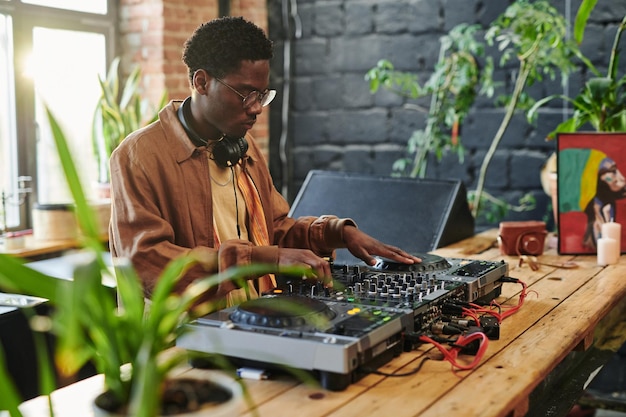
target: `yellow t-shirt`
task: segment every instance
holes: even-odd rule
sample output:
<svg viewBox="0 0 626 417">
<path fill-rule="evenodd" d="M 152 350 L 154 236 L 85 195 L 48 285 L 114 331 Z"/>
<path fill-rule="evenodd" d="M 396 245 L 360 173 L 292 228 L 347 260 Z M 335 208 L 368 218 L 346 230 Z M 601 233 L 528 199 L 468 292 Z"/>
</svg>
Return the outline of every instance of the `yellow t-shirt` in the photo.
<svg viewBox="0 0 626 417">
<path fill-rule="evenodd" d="M 209 158 L 209 169 L 212 193 L 212 204 L 215 229 L 221 243 L 230 239 L 249 240 L 247 226 L 247 211 L 245 202 L 237 184 L 237 176 L 241 174 L 241 168 L 239 164 L 231 168 L 224 168 L 217 165 L 214 160 Z M 242 288 L 230 292 L 227 296 L 227 306 L 237 305 L 247 300 L 260 297 L 259 296 L 251 280 L 247 289 Z"/>
</svg>

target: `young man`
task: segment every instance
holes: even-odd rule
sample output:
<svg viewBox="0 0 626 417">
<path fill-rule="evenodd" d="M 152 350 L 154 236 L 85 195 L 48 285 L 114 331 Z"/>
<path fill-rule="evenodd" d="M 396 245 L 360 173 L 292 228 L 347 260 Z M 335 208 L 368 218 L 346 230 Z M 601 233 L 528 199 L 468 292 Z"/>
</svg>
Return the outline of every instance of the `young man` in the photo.
<svg viewBox="0 0 626 417">
<path fill-rule="evenodd" d="M 268 89 L 272 44 L 260 28 L 241 18 L 225 17 L 200 25 L 184 45 L 183 60 L 188 69 L 192 95 L 182 102 L 173 101 L 160 111 L 156 122 L 129 135 L 111 156 L 112 213 L 110 240 L 112 256 L 130 258 L 143 282 L 149 298 L 157 278 L 167 262 L 192 250 L 216 257 L 219 271 L 234 265 L 257 263 L 280 265 L 301 265 L 310 267 L 320 279 L 331 280 L 330 264 L 323 258 L 337 248 L 347 248 L 352 254 L 372 265 L 375 255 L 410 264 L 421 260 L 397 248 L 382 243 L 359 230 L 352 220 L 332 216 L 288 218 L 289 205 L 274 187 L 266 162 L 249 131 L 265 106 L 275 97 L 275 91 Z M 236 289 L 232 283 L 225 283 L 208 294 L 209 299 L 226 299 L 231 306 L 276 286 L 272 276 L 255 279 L 249 289 Z M 190 270 L 180 283 L 179 291 L 194 280 L 214 272 L 197 267 Z"/>
</svg>

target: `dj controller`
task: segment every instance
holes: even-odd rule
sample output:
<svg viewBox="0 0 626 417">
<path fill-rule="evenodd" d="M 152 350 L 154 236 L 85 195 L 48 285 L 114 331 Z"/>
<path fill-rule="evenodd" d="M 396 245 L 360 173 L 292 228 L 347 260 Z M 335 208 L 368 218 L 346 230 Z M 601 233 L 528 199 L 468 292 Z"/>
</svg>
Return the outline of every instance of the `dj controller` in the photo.
<svg viewBox="0 0 626 417">
<path fill-rule="evenodd" d="M 446 258 L 430 254 L 417 254 L 423 261 L 414 265 L 401 264 L 380 258 L 375 265 L 332 266 L 334 287 L 328 289 L 318 282 L 280 277 L 278 287 L 270 294 L 202 317 L 191 323 L 176 344 L 190 351 L 225 355 L 239 364 L 267 369 L 293 368 L 310 371 L 327 390 L 341 390 L 406 350 L 404 335 L 409 332 L 427 331 L 439 320 L 448 306 L 489 301 L 500 295 L 502 280 L 508 273 L 508 265 L 504 262 Z"/>
</svg>

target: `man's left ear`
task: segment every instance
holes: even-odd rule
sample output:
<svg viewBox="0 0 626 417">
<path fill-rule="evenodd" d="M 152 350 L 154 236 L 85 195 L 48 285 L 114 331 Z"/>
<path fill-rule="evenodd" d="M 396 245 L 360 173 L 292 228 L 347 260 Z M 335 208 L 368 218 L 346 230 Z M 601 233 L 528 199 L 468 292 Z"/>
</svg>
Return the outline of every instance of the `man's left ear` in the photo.
<svg viewBox="0 0 626 417">
<path fill-rule="evenodd" d="M 199 93 L 203 95 L 207 93 L 207 86 L 210 80 L 210 78 L 205 70 L 201 69 L 197 69 L 193 76 L 193 88 Z"/>
</svg>

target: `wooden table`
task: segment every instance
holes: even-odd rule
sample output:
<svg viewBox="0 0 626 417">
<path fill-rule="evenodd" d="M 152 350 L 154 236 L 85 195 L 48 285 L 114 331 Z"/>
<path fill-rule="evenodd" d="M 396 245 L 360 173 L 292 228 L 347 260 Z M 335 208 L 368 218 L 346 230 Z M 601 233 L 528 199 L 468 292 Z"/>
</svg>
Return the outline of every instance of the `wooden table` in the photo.
<svg viewBox="0 0 626 417">
<path fill-rule="evenodd" d="M 24 245 L 18 249 L 13 249 L 11 250 L 4 248 L 4 245 L 0 245 L 0 253 L 3 253 L 30 259 L 37 259 L 41 257 L 48 257 L 72 249 L 79 247 L 79 242 L 75 239 L 47 240 L 39 240 L 34 238 L 32 234 L 28 234 L 23 237 Z"/>
<path fill-rule="evenodd" d="M 564 269 L 543 265 L 533 272 L 527 264 L 519 265 L 516 257 L 502 257 L 495 244 L 497 231 L 491 230 L 434 252 L 449 258 L 472 258 L 490 260 L 506 260 L 510 266 L 509 275 L 528 284 L 529 294 L 522 309 L 502 322 L 499 340 L 490 341 L 486 355 L 478 367 L 470 371 L 453 372 L 449 363 L 437 360 L 441 355 L 428 344 L 402 354 L 381 368 L 385 373 L 404 372 L 416 368 L 426 354 L 435 360 L 426 361 L 420 371 L 411 376 L 394 378 L 370 374 L 340 392 L 330 392 L 317 387 L 303 384 L 286 376 L 266 381 L 248 380 L 247 384 L 257 408 L 253 413 L 242 404 L 242 415 L 315 417 L 320 416 L 345 417 L 359 416 L 428 417 L 455 416 L 545 416 L 549 407 L 552 415 L 563 415 L 575 399 L 575 394 L 563 399 L 563 382 L 582 381 L 571 391 L 576 394 L 593 368 L 609 357 L 610 351 L 605 348 L 612 342 L 614 350 L 622 344 L 623 336 L 610 333 L 621 322 L 626 303 L 626 257 L 622 256 L 618 264 L 605 267 L 597 266 L 595 256 L 558 256 L 554 249 L 548 249 L 538 260 L 555 265 L 565 261 L 576 261 L 578 268 Z M 102 379 L 98 376 L 62 389 L 55 393 L 58 416 L 90 416 L 89 402 L 101 389 Z M 521 285 L 505 283 L 498 301 L 510 305 L 517 304 Z M 40 398 L 22 405 L 27 416 L 40 416 L 45 404 Z M 554 412 L 560 403 L 561 414 Z"/>
</svg>

